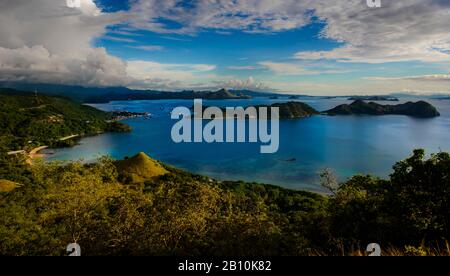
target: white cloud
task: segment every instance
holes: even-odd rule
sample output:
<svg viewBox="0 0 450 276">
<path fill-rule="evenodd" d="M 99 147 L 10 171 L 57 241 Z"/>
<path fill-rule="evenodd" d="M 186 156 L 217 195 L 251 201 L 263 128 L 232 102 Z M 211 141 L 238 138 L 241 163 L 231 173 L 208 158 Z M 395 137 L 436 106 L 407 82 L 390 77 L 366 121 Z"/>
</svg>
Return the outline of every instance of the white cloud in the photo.
<svg viewBox="0 0 450 276">
<path fill-rule="evenodd" d="M 201 0 L 191 1 L 188 3 L 178 0 L 161 1 L 157 0 L 137 0 L 130 11 L 134 15 L 132 21 L 133 26 L 141 29 L 145 29 L 161 33 L 194 33 L 202 29 L 216 29 L 217 31 L 232 30 L 240 30 L 249 32 L 270 31 L 282 31 L 300 27 L 306 25 L 311 18 L 305 14 L 309 8 L 295 0 L 274 1 L 272 0 L 237 0 L 233 1 L 225 0 Z M 164 18 L 178 23 L 182 26 L 175 28 L 167 25 L 158 20 Z"/>
<path fill-rule="evenodd" d="M 66 84 L 79 84 L 96 86 L 125 85 L 130 81 L 126 75 L 126 64 L 121 59 L 108 55 L 104 48 L 94 48 L 90 45 L 93 39 L 102 35 L 107 25 L 120 22 L 125 18 L 122 13 L 108 14 L 102 13 L 92 0 L 81 0 L 81 8 L 70 8 L 66 6 L 66 1 L 42 0 L 1 0 L 0 7 L 0 80 L 17 81 L 48 82 Z"/>
<path fill-rule="evenodd" d="M 258 33 L 277 32 L 302 28 L 309 24 L 316 18 L 327 24 L 320 36 L 344 43 L 342 47 L 328 51 L 300 52 L 294 56 L 300 59 L 330 59 L 342 61 L 377 63 L 415 60 L 433 62 L 449 60 L 450 36 L 448 29 L 450 25 L 450 2 L 441 0 L 383 1 L 383 8 L 369 8 L 365 0 L 330 1 L 326 0 L 286 0 L 282 1 L 264 0 L 197 0 L 182 4 L 181 0 L 160 1 L 156 0 L 137 0 L 131 10 L 133 17 L 131 23 L 135 27 L 163 33 L 193 34 L 200 31 L 212 29 L 217 31 L 230 30 Z M 158 19 L 165 19 L 178 23 L 177 27 L 167 25 Z"/>
<path fill-rule="evenodd" d="M 370 89 L 376 88 L 383 91 L 388 92 L 409 92 L 413 91 L 418 93 L 443 92 L 450 92 L 450 75 L 442 74 L 438 74 L 434 75 L 419 75 L 415 76 L 393 77 L 367 77 L 363 79 L 371 84 L 366 86 L 372 88 Z"/>
<path fill-rule="evenodd" d="M 195 64 L 197 65 L 192 65 L 192 68 L 197 71 L 203 72 L 212 71 L 216 69 L 216 65 L 200 64 Z"/>
<path fill-rule="evenodd" d="M 364 82 L 356 82 L 352 81 L 346 82 L 340 82 L 324 81 L 319 83 L 315 82 L 301 81 L 288 82 L 276 81 L 265 81 L 266 85 L 273 87 L 276 91 L 281 93 L 298 94 L 332 96 L 343 95 L 341 96 L 356 95 L 381 95 L 399 92 L 415 92 L 425 94 L 441 92 L 446 93 L 450 92 L 449 83 L 447 82 L 416 82 L 397 80 L 393 80 L 391 81 L 377 81 L 371 84 Z"/>
<path fill-rule="evenodd" d="M 284 90 L 309 87 L 313 91 L 333 87 L 332 83 L 325 84 L 269 82 L 259 83 L 252 78 L 243 80 L 238 77 L 214 75 L 216 65 L 202 64 L 164 64 L 146 61 L 132 61 L 126 62 L 107 53 L 105 49 L 92 47 L 93 40 L 108 34 L 105 38 L 127 43 L 135 43 L 134 30 L 143 29 L 161 33 L 176 34 L 193 34 L 205 30 L 212 30 L 216 32 L 228 32 L 234 30 L 257 33 L 270 33 L 301 28 L 318 19 L 326 24 L 321 37 L 343 42 L 341 47 L 327 51 L 310 51 L 296 53 L 295 58 L 303 60 L 336 60 L 342 62 L 354 62 L 377 63 L 417 60 L 427 62 L 450 61 L 450 31 L 450 2 L 441 0 L 384 1 L 381 9 L 368 9 L 365 0 L 332 1 L 326 0 L 286 0 L 282 1 L 264 0 L 201 0 L 185 1 L 182 6 L 180 0 L 131 0 L 132 7 L 128 12 L 103 13 L 92 0 L 81 0 L 81 8 L 68 8 L 63 0 L 0 0 L 0 80 L 9 80 L 107 86 L 112 85 L 131 85 L 141 87 L 160 87 L 180 89 L 195 87 L 227 87 L 257 89 L 272 87 Z M 277 75 L 306 75 L 344 72 L 302 66 L 298 62 L 285 63 L 269 61 L 264 61 L 254 66 L 229 66 L 229 70 L 257 70 L 263 68 L 270 70 Z M 423 89 L 443 89 L 447 79 L 446 75 L 430 75 L 383 80 L 390 83 L 389 88 L 380 81 L 370 89 L 374 90 L 389 89 L 413 89 L 415 84 Z M 162 50 L 161 46 L 136 44 L 127 46 L 148 51 Z M 353 88 L 349 85 L 333 86 L 338 90 L 366 90 L 362 84 Z M 128 23 L 129 27 L 107 32 L 107 27 L 120 23 Z M 185 36 L 170 36 L 166 39 L 185 40 Z M 169 20 L 181 25 L 176 27 L 163 24 Z M 375 79 L 366 79 L 364 84 L 372 84 Z M 396 81 L 403 85 L 393 85 Z"/>
<path fill-rule="evenodd" d="M 280 63 L 268 61 L 258 63 L 261 65 L 277 74 L 284 75 L 307 75 L 316 74 L 319 72 L 307 70 L 302 68 L 298 65 L 297 64 L 285 63 Z"/>
<path fill-rule="evenodd" d="M 123 29 L 117 30 L 119 29 L 109 30 L 108 29 L 108 34 L 119 35 L 129 37 L 141 37 L 144 35 L 139 33 L 133 32 L 137 30 L 133 29 L 121 28 Z"/>
<path fill-rule="evenodd" d="M 294 63 L 284 63 L 268 61 L 258 63 L 265 68 L 273 72 L 278 75 L 296 76 L 305 75 L 309 75 L 332 74 L 343 74 L 348 73 L 353 71 L 350 70 L 328 68 L 328 66 L 321 66 L 320 70 L 310 69 L 306 67 L 302 67 L 300 64 Z"/>
<path fill-rule="evenodd" d="M 130 38 L 119 37 L 108 35 L 102 37 L 103 39 L 117 42 L 130 43 L 135 43 L 138 42 L 134 39 Z"/>
<path fill-rule="evenodd" d="M 128 61 L 127 71 L 128 75 L 138 80 L 161 79 L 173 79 L 178 81 L 183 80 L 188 80 L 194 77 L 192 70 L 182 70 L 179 65 L 168 64 L 164 64 L 155 62 L 147 61 Z"/>
<path fill-rule="evenodd" d="M 424 75 L 416 76 L 396 77 L 368 77 L 364 78 L 367 80 L 378 81 L 403 81 L 401 80 L 407 81 L 411 81 L 432 82 L 440 82 L 444 81 L 446 82 L 450 82 L 450 75 L 444 74 L 437 74 L 435 75 Z"/>
<path fill-rule="evenodd" d="M 328 51 L 299 52 L 295 56 L 300 59 L 331 59 L 348 62 L 382 63 L 387 62 L 414 61 L 437 62 L 450 60 L 450 54 L 445 50 L 449 48 L 450 34 L 448 28 L 450 21 L 450 2 L 438 0 L 383 1 L 383 8 L 367 8 L 364 1 L 350 0 L 341 2 L 317 1 L 315 5 L 315 15 L 326 22 L 327 26 L 322 33 L 323 37 L 343 42 L 342 47 Z"/>
<path fill-rule="evenodd" d="M 68 53 L 76 55 L 85 50 L 91 48 L 92 39 L 101 36 L 105 31 L 105 27 L 110 24 L 118 23 L 124 19 L 124 15 L 119 13 L 111 14 L 101 13 L 92 0 L 81 0 L 81 8 L 70 8 L 66 6 L 65 1 L 43 0 L 35 0 L 31 1 L 23 0 L 2 0 L 0 3 L 0 38 L 0 47 L 9 48 L 19 48 L 25 46 L 32 47 L 40 44 L 52 53 Z"/>
<path fill-rule="evenodd" d="M 230 70 L 244 71 L 245 70 L 256 70 L 259 68 L 255 66 L 228 66 L 230 67 L 226 67 Z"/>
<path fill-rule="evenodd" d="M 111 86 L 127 84 L 130 80 L 127 76 L 125 69 L 125 63 L 121 60 L 117 58 L 109 56 L 103 48 L 91 49 L 87 50 L 84 55 L 76 58 L 71 58 L 64 55 L 56 54 L 51 54 L 45 47 L 39 46 L 29 47 L 25 46 L 17 49 L 10 49 L 0 48 L 0 81 L 22 81 L 67 84 L 82 84 L 88 86 Z"/>
<path fill-rule="evenodd" d="M 200 64 L 166 64 L 150 61 L 136 61 L 129 61 L 127 65 L 127 75 L 135 80 L 131 85 L 135 88 L 144 89 L 148 88 L 166 90 L 179 90 L 190 89 L 194 83 L 203 83 L 212 81 L 219 78 L 216 74 L 205 74 L 216 69 L 216 65 Z"/>
<path fill-rule="evenodd" d="M 272 87 L 281 93 L 287 93 L 310 94 L 331 94 L 336 95 L 348 88 L 339 87 L 333 84 L 329 83 L 317 83 L 305 81 L 284 82 L 282 81 L 269 81 L 266 82 L 268 86 Z"/>
<path fill-rule="evenodd" d="M 179 87 L 202 78 L 208 78 L 207 74 L 216 69 L 216 65 L 202 64 L 166 64 L 144 61 L 134 61 L 126 62 L 116 57 L 109 55 L 104 48 L 93 48 L 93 40 L 102 36 L 106 39 L 127 43 L 135 43 L 134 39 L 127 37 L 122 37 L 117 34 L 104 36 L 108 26 L 124 22 L 129 15 L 122 13 L 103 13 L 92 0 L 81 0 L 80 8 L 70 8 L 66 6 L 66 1 L 44 0 L 1 0 L 0 5 L 0 76 L 0 81 L 16 81 L 37 82 L 92 86 L 106 86 L 129 85 L 138 86 L 143 88 L 156 86 L 168 88 Z M 143 50 L 150 51 L 162 50 L 162 46 L 150 45 L 126 45 Z"/>
<path fill-rule="evenodd" d="M 222 81 L 216 82 L 216 87 L 219 87 L 233 89 L 237 89 L 260 90 L 270 90 L 271 88 L 265 84 L 261 82 L 257 82 L 253 77 L 249 77 L 249 78 L 244 80 L 238 79 L 233 79 L 225 81 Z"/>
<path fill-rule="evenodd" d="M 139 46 L 128 46 L 126 47 L 140 50 L 152 52 L 153 51 L 161 51 L 165 48 L 163 46 L 155 45 L 141 45 Z"/>
<path fill-rule="evenodd" d="M 147 61 L 128 61 L 127 74 L 135 80 L 130 86 L 137 89 L 154 89 L 171 91 L 176 90 L 184 90 L 188 89 L 197 90 L 217 90 L 222 88 L 259 90 L 270 89 L 265 84 L 258 82 L 252 77 L 243 80 L 229 76 L 220 76 L 213 74 L 205 74 L 206 70 L 210 71 L 215 69 L 215 65 L 194 64 L 188 65 L 184 64 L 165 64 Z"/>
</svg>

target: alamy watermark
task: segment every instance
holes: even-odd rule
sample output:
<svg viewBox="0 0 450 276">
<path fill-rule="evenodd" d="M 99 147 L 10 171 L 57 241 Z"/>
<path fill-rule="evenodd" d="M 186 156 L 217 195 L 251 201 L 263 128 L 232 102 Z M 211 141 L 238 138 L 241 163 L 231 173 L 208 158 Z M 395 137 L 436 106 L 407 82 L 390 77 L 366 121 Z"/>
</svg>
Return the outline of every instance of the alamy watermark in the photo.
<svg viewBox="0 0 450 276">
<path fill-rule="evenodd" d="M 366 2 L 368 7 L 373 8 L 381 8 L 382 6 L 381 0 L 367 0 L 367 2 Z"/>
<path fill-rule="evenodd" d="M 381 256 L 382 252 L 381 247 L 379 244 L 376 243 L 372 243 L 368 245 L 366 250 L 368 254 L 368 256 L 373 256 L 377 257 Z"/>
<path fill-rule="evenodd" d="M 80 8 L 81 6 L 81 0 L 66 0 L 67 7 L 72 8 Z"/>
<path fill-rule="evenodd" d="M 173 110 L 171 116 L 172 120 L 180 120 L 173 127 L 171 133 L 172 140 L 176 143 L 243 143 L 247 142 L 252 143 L 261 143 L 260 152 L 264 154 L 276 153 L 279 148 L 279 107 L 249 107 L 245 109 L 242 107 L 229 107 L 225 108 L 213 107 L 204 108 L 202 100 L 194 100 L 194 104 L 193 111 L 186 107 L 178 107 Z"/>
<path fill-rule="evenodd" d="M 66 250 L 69 255 L 67 256 L 81 256 L 81 248 L 79 244 L 76 243 L 72 243 L 67 246 Z"/>
</svg>

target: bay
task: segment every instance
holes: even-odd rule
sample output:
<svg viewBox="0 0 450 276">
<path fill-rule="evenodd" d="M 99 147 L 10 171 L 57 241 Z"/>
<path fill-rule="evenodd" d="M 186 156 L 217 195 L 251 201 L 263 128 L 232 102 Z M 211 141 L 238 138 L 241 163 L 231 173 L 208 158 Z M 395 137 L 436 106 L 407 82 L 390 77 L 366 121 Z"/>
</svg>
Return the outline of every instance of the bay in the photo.
<svg viewBox="0 0 450 276">
<path fill-rule="evenodd" d="M 295 120 L 285 120 L 280 122 L 280 148 L 276 154 L 260 154 L 260 144 L 242 143 L 199 144 L 189 143 L 175 144 L 171 138 L 171 128 L 176 121 L 170 119 L 170 111 L 177 106 L 192 107 L 193 100 L 160 100 L 158 101 L 126 101 L 92 105 L 104 111 L 123 110 L 134 112 L 149 112 L 153 114 L 152 119 L 136 118 L 123 121 L 133 127 L 132 133 L 111 133 L 82 139 L 79 145 L 69 148 L 47 150 L 47 160 L 82 160 L 90 162 L 103 155 L 109 155 L 118 160 L 142 151 L 154 158 L 174 166 L 221 180 L 240 180 L 278 185 L 288 188 L 313 191 L 323 191 L 318 184 L 317 172 L 325 168 L 332 168 L 342 181 L 355 174 L 373 174 L 380 177 L 386 177 L 390 174 L 395 163 L 408 157 L 414 149 L 421 148 L 426 149 L 428 154 L 443 151 L 450 151 L 450 100 L 427 100 L 441 111 L 441 117 L 430 119 L 423 119 L 404 116 L 315 116 L 310 118 Z M 225 107 L 244 106 L 291 101 L 287 98 L 272 99 L 264 98 L 256 98 L 249 100 L 224 100 L 204 101 L 204 105 Z M 321 111 L 329 109 L 343 103 L 351 103 L 343 98 L 331 98 L 327 99 L 307 97 L 303 97 L 295 101 L 302 101 Z M 413 98 L 402 98 L 401 102 L 420 100 Z"/>
</svg>

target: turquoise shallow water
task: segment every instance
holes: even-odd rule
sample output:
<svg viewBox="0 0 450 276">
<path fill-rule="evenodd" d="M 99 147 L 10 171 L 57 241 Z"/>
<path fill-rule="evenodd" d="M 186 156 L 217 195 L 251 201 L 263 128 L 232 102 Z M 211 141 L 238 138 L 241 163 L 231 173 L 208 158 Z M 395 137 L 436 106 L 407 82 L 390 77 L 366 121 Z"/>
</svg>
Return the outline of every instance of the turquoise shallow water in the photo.
<svg viewBox="0 0 450 276">
<path fill-rule="evenodd" d="M 388 177 L 394 163 L 409 156 L 414 148 L 425 148 L 427 152 L 450 151 L 450 101 L 428 101 L 438 108 L 443 116 L 432 119 L 420 119 L 403 116 L 338 116 L 334 117 L 320 116 L 298 120 L 280 121 L 280 148 L 276 154 L 260 154 L 260 144 L 241 143 L 223 144 L 176 144 L 172 141 L 170 133 L 173 125 L 176 121 L 170 119 L 169 113 L 174 107 L 181 106 L 191 107 L 194 102 L 183 100 L 165 100 L 161 101 L 146 101 L 116 102 L 94 106 L 105 111 L 124 110 L 138 112 L 149 112 L 155 115 L 152 119 L 137 118 L 124 121 L 133 127 L 133 133 L 117 134 L 108 134 L 82 139 L 78 147 L 50 150 L 48 160 L 79 160 L 91 161 L 102 155 L 110 155 L 115 158 L 130 156 L 142 151 L 157 159 L 177 167 L 223 180 L 238 180 L 253 181 L 278 185 L 290 188 L 317 191 L 321 190 L 317 183 L 317 171 L 327 167 L 334 169 L 341 180 L 358 173 L 371 173 L 381 177 Z M 288 99 L 272 100 L 262 98 L 249 100 L 205 101 L 206 106 L 243 106 L 288 101 Z M 300 100 L 322 111 L 343 103 L 347 103 L 346 99 L 327 99 L 305 98 Z M 286 161 L 295 158 L 295 162 Z"/>
</svg>

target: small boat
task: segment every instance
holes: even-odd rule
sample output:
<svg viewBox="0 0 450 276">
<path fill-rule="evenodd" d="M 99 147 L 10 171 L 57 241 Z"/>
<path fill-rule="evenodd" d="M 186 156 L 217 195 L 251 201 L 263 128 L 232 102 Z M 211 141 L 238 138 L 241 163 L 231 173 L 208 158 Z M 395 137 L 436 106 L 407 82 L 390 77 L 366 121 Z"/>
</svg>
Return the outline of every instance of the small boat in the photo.
<svg viewBox="0 0 450 276">
<path fill-rule="evenodd" d="M 298 160 L 296 158 L 293 158 L 285 160 L 287 162 L 295 162 Z"/>
</svg>

